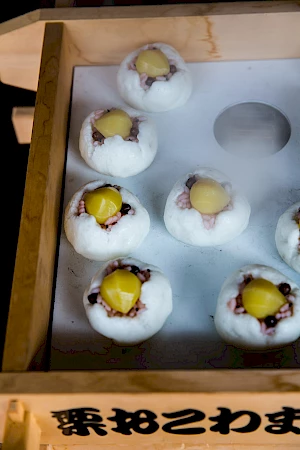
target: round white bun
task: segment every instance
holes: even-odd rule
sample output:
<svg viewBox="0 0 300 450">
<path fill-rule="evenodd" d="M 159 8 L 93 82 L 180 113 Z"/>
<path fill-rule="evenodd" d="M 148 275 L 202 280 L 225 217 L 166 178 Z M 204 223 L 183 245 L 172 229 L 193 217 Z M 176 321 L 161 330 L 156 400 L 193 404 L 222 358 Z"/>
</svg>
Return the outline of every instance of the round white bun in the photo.
<svg viewBox="0 0 300 450">
<path fill-rule="evenodd" d="M 64 227 L 67 238 L 74 248 L 76 252 L 89 259 L 99 261 L 105 261 L 115 258 L 128 255 L 136 249 L 142 242 L 148 234 L 150 227 L 150 218 L 147 211 L 138 200 L 136 196 L 124 188 L 119 189 L 124 203 L 129 204 L 135 211 L 135 215 L 125 215 L 112 227 L 111 231 L 104 230 L 96 221 L 95 217 L 86 213 L 82 213 L 78 216 L 78 206 L 85 193 L 92 191 L 107 183 L 102 180 L 90 182 L 80 188 L 73 196 L 66 207 L 64 219 Z"/>
<path fill-rule="evenodd" d="M 79 144 L 79 149 L 82 157 L 91 168 L 104 175 L 123 178 L 135 175 L 143 171 L 150 166 L 154 159 L 157 152 L 158 143 L 157 136 L 156 127 L 154 123 L 149 117 L 143 116 L 137 111 L 127 107 L 122 107 L 117 108 L 127 112 L 131 118 L 143 117 L 143 121 L 139 123 L 139 127 L 138 142 L 127 141 L 118 135 L 106 138 L 103 144 L 94 146 L 92 126 L 92 121 L 95 116 L 95 112 L 90 113 L 83 122 L 80 133 Z"/>
<path fill-rule="evenodd" d="M 295 216 L 297 212 L 300 207 L 300 202 L 297 202 L 289 207 L 280 217 L 278 221 L 275 233 L 275 239 L 276 245 L 278 252 L 283 260 L 292 268 L 297 272 L 300 273 L 300 254 L 298 244 L 299 246 L 299 230 L 298 225 L 295 220 Z"/>
<path fill-rule="evenodd" d="M 118 317 L 109 317 L 104 307 L 99 303 L 91 304 L 88 300 L 88 295 L 96 288 L 100 286 L 105 275 L 105 271 L 110 262 L 103 265 L 92 279 L 90 284 L 84 292 L 83 301 L 87 316 L 92 327 L 99 333 L 109 338 L 113 339 L 116 343 L 124 345 L 134 345 L 148 339 L 158 332 L 163 326 L 166 320 L 172 311 L 172 292 L 170 282 L 160 269 L 156 267 L 132 258 L 129 258 L 120 260 L 126 265 L 135 265 L 142 270 L 150 269 L 151 273 L 150 280 L 142 284 L 140 300 L 147 307 L 144 311 L 132 318 L 128 316 Z"/>
<path fill-rule="evenodd" d="M 253 264 L 245 266 L 233 273 L 225 282 L 222 287 L 218 298 L 214 322 L 218 332 L 225 342 L 249 350 L 264 350 L 281 347 L 297 340 L 300 336 L 300 289 L 292 280 L 273 268 L 262 265 Z M 261 331 L 260 322 L 254 317 L 247 313 L 243 314 L 236 314 L 230 310 L 227 303 L 238 295 L 239 291 L 239 285 L 247 274 L 251 274 L 255 278 L 262 278 L 270 281 L 276 285 L 283 283 L 288 283 L 291 287 L 292 292 L 295 297 L 293 305 L 293 315 L 279 320 L 275 328 L 275 333 L 272 335 L 264 335 Z"/>
<path fill-rule="evenodd" d="M 155 43 L 150 45 L 152 45 L 159 49 L 166 55 L 169 60 L 173 60 L 178 71 L 167 81 L 155 81 L 148 90 L 144 90 L 141 86 L 139 73 L 135 70 L 129 69 L 129 65 L 138 55 L 142 51 L 148 49 L 149 45 L 146 45 L 132 52 L 121 62 L 117 76 L 117 84 L 120 95 L 128 104 L 137 109 L 150 112 L 159 112 L 171 110 L 185 104 L 189 98 L 192 91 L 192 81 L 191 74 L 186 64 L 183 59 L 175 49 L 169 45 L 162 43 Z"/>
<path fill-rule="evenodd" d="M 230 183 L 225 175 L 217 170 L 209 168 L 201 168 L 193 172 L 185 175 L 176 182 L 169 195 L 165 206 L 164 217 L 165 225 L 170 234 L 180 241 L 195 246 L 214 246 L 226 243 L 241 234 L 247 227 L 249 220 L 251 208 L 246 198 L 232 187 L 231 198 L 232 210 L 221 211 L 217 216 L 215 224 L 213 228 L 208 230 L 204 227 L 202 216 L 196 209 L 181 209 L 176 202 L 178 197 L 184 190 L 186 181 L 193 175 L 198 175 L 204 178 L 210 178 L 220 183 Z"/>
</svg>

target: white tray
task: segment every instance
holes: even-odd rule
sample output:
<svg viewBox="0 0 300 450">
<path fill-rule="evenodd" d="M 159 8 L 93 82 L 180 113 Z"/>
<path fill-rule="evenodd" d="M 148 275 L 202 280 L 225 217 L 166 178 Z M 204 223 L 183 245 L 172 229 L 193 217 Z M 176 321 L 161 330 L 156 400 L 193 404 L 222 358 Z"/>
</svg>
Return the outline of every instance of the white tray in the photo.
<svg viewBox="0 0 300 450">
<path fill-rule="evenodd" d="M 300 284 L 300 276 L 282 261 L 275 247 L 274 236 L 277 220 L 287 207 L 300 199 L 300 60 L 290 60 L 200 63 L 189 64 L 194 80 L 193 95 L 184 107 L 166 113 L 150 114 L 157 124 L 159 143 L 158 153 L 152 165 L 143 173 L 127 179 L 104 178 L 127 188 L 137 195 L 149 212 L 151 219 L 151 230 L 143 244 L 132 256 L 160 267 L 170 279 L 173 291 L 173 312 L 160 332 L 151 339 L 138 346 L 126 349 L 118 347 L 92 329 L 86 317 L 82 301 L 84 289 L 101 264 L 86 259 L 76 253 L 68 242 L 62 228 L 60 240 L 52 331 L 50 369 L 170 369 L 268 367 L 300 367 L 300 346 L 298 342 L 285 348 L 262 355 L 253 355 L 224 344 L 216 332 L 213 320 L 218 293 L 226 277 L 241 266 L 254 263 L 264 264 L 274 267 Z M 163 220 L 164 207 L 168 193 L 177 179 L 198 166 L 210 166 L 221 170 L 238 181 L 249 197 L 252 209 L 249 227 L 242 235 L 226 245 L 212 248 L 198 248 L 185 245 L 177 241 L 166 231 Z M 266 102 L 279 108 L 289 119 L 292 131 L 291 138 L 283 150 L 267 158 L 248 162 L 223 150 L 215 140 L 213 129 L 215 119 L 223 109 L 232 104 L 247 101 Z M 117 66 L 104 67 L 75 67 L 63 208 L 80 185 L 102 177 L 86 165 L 79 152 L 78 145 L 80 127 L 85 117 L 93 110 L 124 104 L 116 89 Z"/>
</svg>

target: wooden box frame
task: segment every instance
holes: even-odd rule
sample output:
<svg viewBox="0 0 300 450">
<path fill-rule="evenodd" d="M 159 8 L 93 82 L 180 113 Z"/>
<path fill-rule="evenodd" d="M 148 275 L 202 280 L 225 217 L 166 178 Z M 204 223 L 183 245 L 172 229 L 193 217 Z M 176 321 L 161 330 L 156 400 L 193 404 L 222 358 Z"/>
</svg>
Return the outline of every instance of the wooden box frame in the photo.
<svg viewBox="0 0 300 450">
<path fill-rule="evenodd" d="M 23 403 L 25 409 L 34 415 L 42 433 L 39 443 L 53 445 L 52 449 L 111 449 L 119 446 L 134 449 L 250 449 L 299 449 L 299 437 L 296 433 L 280 434 L 268 434 L 262 426 L 268 424 L 265 414 L 281 410 L 283 406 L 296 408 L 300 406 L 300 370 L 221 370 L 185 371 L 45 372 L 43 363 L 47 350 L 46 341 L 51 310 L 58 236 L 62 187 L 64 172 L 73 68 L 78 65 L 99 65 L 118 64 L 127 53 L 146 42 L 163 41 L 175 46 L 187 62 L 287 58 L 300 58 L 300 1 L 295 1 L 228 3 L 132 7 L 62 9 L 38 10 L 0 25 L 1 80 L 7 83 L 37 91 L 34 120 L 13 282 L 2 369 L 0 376 L 0 442 L 3 437 L 6 411 L 11 400 L 17 400 Z M 146 409 L 154 411 L 160 427 L 158 431 L 147 436 L 137 433 L 127 436 L 110 431 L 104 438 L 91 431 L 89 436 L 62 436 L 49 412 L 79 407 L 98 407 L 103 417 L 112 416 L 112 408 L 122 408 L 132 411 Z M 232 432 L 227 436 L 209 431 L 208 415 L 216 415 L 219 407 L 227 407 L 233 411 L 251 409 L 261 416 L 263 425 L 254 433 L 246 434 Z M 160 426 L 166 421 L 160 414 L 164 411 L 177 411 L 190 408 L 200 409 L 207 415 L 202 424 L 207 430 L 205 434 L 191 435 L 166 434 Z"/>
</svg>

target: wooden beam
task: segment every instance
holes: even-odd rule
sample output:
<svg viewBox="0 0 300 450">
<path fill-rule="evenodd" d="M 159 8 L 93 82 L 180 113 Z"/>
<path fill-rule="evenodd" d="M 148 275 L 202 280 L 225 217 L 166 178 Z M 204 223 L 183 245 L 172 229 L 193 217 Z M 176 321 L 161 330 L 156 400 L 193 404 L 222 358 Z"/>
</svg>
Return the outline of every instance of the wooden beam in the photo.
<svg viewBox="0 0 300 450">
<path fill-rule="evenodd" d="M 110 450 L 130 444 L 131 448 L 151 449 L 196 449 L 200 446 L 218 450 L 227 445 L 229 449 L 239 449 L 241 445 L 248 445 L 253 447 L 261 445 L 263 449 L 273 450 L 280 444 L 282 450 L 299 445 L 299 435 L 293 432 L 281 434 L 269 433 L 265 428 L 274 422 L 268 418 L 268 414 L 279 414 L 285 406 L 296 410 L 299 406 L 300 392 L 263 392 L 257 393 L 249 392 L 175 392 L 171 394 L 163 391 L 156 393 L 96 393 L 91 383 L 88 393 L 81 394 L 64 392 L 59 394 L 53 392 L 46 394 L 42 393 L 42 385 L 39 393 L 31 394 L 18 393 L 17 397 L 39 421 L 42 432 L 40 444 L 64 445 L 71 445 L 89 444 L 89 446 L 102 444 L 102 449 Z M 216 423 L 211 418 L 219 415 L 220 408 L 226 408 L 233 412 L 244 411 L 254 412 L 260 419 L 258 425 L 252 433 L 234 432 L 235 424 L 233 425 L 229 434 L 217 432 L 211 428 Z M 132 414 L 141 410 L 152 412 L 152 417 L 155 421 L 155 429 L 147 435 L 140 434 L 134 427 L 132 434 L 126 435 L 114 431 L 115 424 L 110 420 L 115 413 L 115 409 L 122 409 Z M 186 418 L 196 413 L 195 419 L 196 423 L 187 427 L 199 427 L 199 431 L 189 435 L 171 433 L 171 422 L 174 427 L 194 423 L 184 421 L 175 423 L 173 413 L 181 411 Z M 80 437 L 75 431 L 66 435 L 62 432 L 78 423 L 89 428 L 90 433 Z M 0 416 L 10 396 L 0 393 Z M 94 432 L 93 424 L 101 423 L 104 435 Z M 90 414 L 96 413 L 95 421 Z M 84 370 L 81 374 L 83 380 L 85 375 Z M 151 370 L 147 375 L 151 380 Z M 293 426 L 297 427 L 296 418 Z M 244 417 L 243 424 L 248 423 Z M 0 428 L 0 441 L 2 436 Z"/>
<path fill-rule="evenodd" d="M 55 8 L 38 10 L 0 24 L 0 75 L 2 82 L 32 90 L 37 90 L 38 77 L 44 27 L 46 22 L 59 21 L 64 23 L 77 50 L 80 64 L 86 65 L 95 64 L 100 65 L 119 64 L 128 52 L 146 43 L 160 40 L 175 46 L 186 61 L 214 61 L 252 59 L 300 58 L 299 42 L 300 38 L 300 4 L 298 0 L 287 1 L 262 1 L 197 4 L 182 4 L 122 7 L 74 8 Z M 122 40 L 117 37 L 121 35 L 127 38 Z"/>
<path fill-rule="evenodd" d="M 119 449 L 126 450 L 299 450 L 298 444 L 288 444 L 270 445 L 266 444 L 260 445 L 238 444 L 240 445 L 232 444 L 213 445 L 205 444 L 201 444 L 197 441 L 193 444 L 172 443 L 168 442 L 154 444 L 144 445 L 138 444 L 134 445 L 130 444 L 121 444 Z M 69 445 L 55 445 L 55 447 L 49 446 L 42 449 L 44 450 L 116 450 L 116 446 L 114 444 L 102 445 L 76 445 L 77 446 Z M 41 450 L 43 446 L 41 446 Z"/>
<path fill-rule="evenodd" d="M 34 107 L 14 107 L 12 111 L 12 121 L 18 142 L 20 144 L 28 144 L 31 142 L 31 138 L 33 125 L 34 111 Z"/>
<path fill-rule="evenodd" d="M 288 392 L 300 393 L 300 377 L 299 370 L 288 369 L 270 370 L 257 369 L 245 370 L 230 370 L 216 369 L 218 370 L 150 371 L 136 370 L 124 371 L 62 371 L 15 373 L 0 373 L 0 395 L 7 395 L 14 396 L 19 393 L 30 394 L 63 394 L 81 393 L 117 394 L 124 393 L 130 394 L 149 393 L 173 393 L 177 392 L 184 393 L 209 393 L 240 392 L 257 393 Z"/>
<path fill-rule="evenodd" d="M 42 56 L 38 90 L 36 100 L 33 132 L 30 149 L 20 229 L 10 304 L 3 361 L 3 371 L 19 371 L 27 370 L 33 357 L 44 347 L 48 329 L 52 296 L 61 194 L 65 158 L 66 138 L 73 66 L 68 36 L 63 23 L 51 23 L 46 25 Z"/>
</svg>

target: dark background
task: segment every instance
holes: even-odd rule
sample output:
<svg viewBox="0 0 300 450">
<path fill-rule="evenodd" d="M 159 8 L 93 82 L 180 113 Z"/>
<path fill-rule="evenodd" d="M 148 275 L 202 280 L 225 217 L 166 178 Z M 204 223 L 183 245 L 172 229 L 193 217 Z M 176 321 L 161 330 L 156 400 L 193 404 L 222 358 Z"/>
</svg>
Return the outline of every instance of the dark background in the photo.
<svg viewBox="0 0 300 450">
<path fill-rule="evenodd" d="M 35 92 L 30 91 L 3 84 L 0 79 L 1 119 L 1 137 L 2 153 L 5 159 L 2 165 L 3 172 L 2 180 L 6 182 L 2 184 L 3 199 L 8 199 L 3 216 L 2 225 L 4 239 L 2 243 L 5 253 L 2 276 L 2 298 L 0 304 L 0 363 L 1 363 L 9 304 L 18 236 L 25 181 L 27 164 L 29 151 L 29 145 L 26 144 L 20 145 L 17 141 L 11 119 L 12 109 L 15 106 L 34 106 L 35 102 Z M 0 9 L 0 23 L 8 20 L 39 8 L 50 8 L 55 6 L 55 0 L 26 0 L 17 4 L 14 2 L 5 2 Z M 151 5 L 177 2 L 168 0 L 159 2 L 153 1 L 134 0 L 130 1 L 108 0 L 103 1 L 99 0 L 75 0 L 73 5 L 78 7 L 85 6 L 99 6 L 103 3 L 107 5 L 114 5 L 146 4 Z M 176 3 L 210 3 L 210 0 L 203 1 L 191 0 L 186 2 L 182 1 Z"/>
<path fill-rule="evenodd" d="M 34 106 L 35 100 L 35 92 L 30 91 L 3 84 L 0 79 L 1 119 L 1 140 L 2 154 L 5 159 L 2 168 L 2 190 L 4 197 L 8 199 L 6 207 L 5 219 L 1 220 L 2 224 L 3 247 L 5 251 L 5 256 L 2 260 L 2 293 L 0 305 L 0 361 L 1 363 L 9 303 L 13 274 L 19 228 L 27 164 L 29 149 L 29 145 L 20 145 L 17 141 L 11 119 L 12 109 L 15 106 Z M 13 2 L 7 3 L 0 8 L 0 23 L 39 8 L 40 1 L 25 1 L 17 5 Z"/>
</svg>

